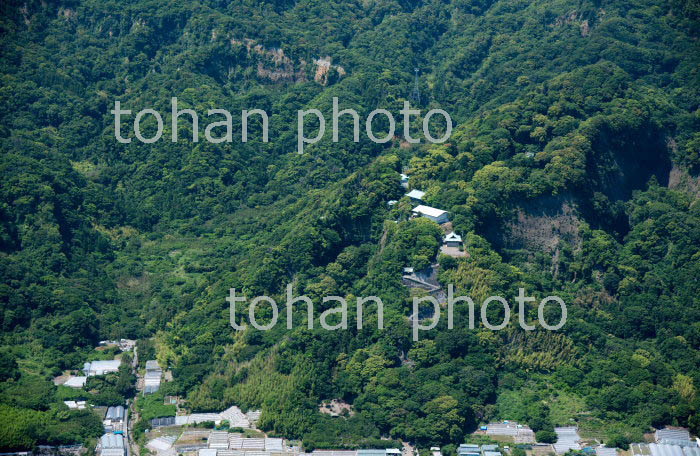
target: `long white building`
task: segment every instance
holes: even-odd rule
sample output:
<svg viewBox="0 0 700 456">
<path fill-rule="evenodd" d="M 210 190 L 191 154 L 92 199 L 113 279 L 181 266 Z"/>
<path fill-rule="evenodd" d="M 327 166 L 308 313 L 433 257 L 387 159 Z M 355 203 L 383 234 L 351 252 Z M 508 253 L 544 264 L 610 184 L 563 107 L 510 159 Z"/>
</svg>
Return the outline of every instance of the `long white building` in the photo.
<svg viewBox="0 0 700 456">
<path fill-rule="evenodd" d="M 101 360 L 89 362 L 84 363 L 84 367 L 83 370 L 86 376 L 95 376 L 104 375 L 110 373 L 117 373 L 121 364 L 121 360 L 114 359 L 116 360 Z"/>
</svg>

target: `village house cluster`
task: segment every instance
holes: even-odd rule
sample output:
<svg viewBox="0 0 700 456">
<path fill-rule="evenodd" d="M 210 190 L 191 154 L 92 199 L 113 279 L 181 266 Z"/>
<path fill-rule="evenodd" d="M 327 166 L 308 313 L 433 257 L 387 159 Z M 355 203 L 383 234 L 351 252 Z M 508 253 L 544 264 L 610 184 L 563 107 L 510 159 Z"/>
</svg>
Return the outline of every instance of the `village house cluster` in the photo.
<svg viewBox="0 0 700 456">
<path fill-rule="evenodd" d="M 164 405 L 176 404 L 175 413 L 170 416 L 160 416 L 149 421 L 145 447 L 152 455 L 159 456 L 509 456 L 516 447 L 527 450 L 528 456 L 563 455 L 571 451 L 588 456 L 622 456 L 617 449 L 604 446 L 594 439 L 582 439 L 576 426 L 554 428 L 558 440 L 554 444 L 538 443 L 534 431 L 526 425 L 506 420 L 481 425 L 467 440 L 499 442 L 486 444 L 464 443 L 453 451 L 445 452 L 439 447 L 421 451 L 405 441 L 402 448 L 365 448 L 352 450 L 327 448 L 304 452 L 300 442 L 278 437 L 271 438 L 257 428 L 261 415 L 261 410 L 244 411 L 233 405 L 220 412 L 194 413 L 181 409 L 178 397 L 164 396 Z M 123 405 L 93 408 L 95 412 L 103 413 L 104 433 L 95 447 L 97 456 L 136 456 L 140 454 L 129 420 L 130 411 L 128 403 Z M 632 444 L 627 456 L 700 456 L 700 439 L 692 437 L 686 428 L 664 428 L 656 431 L 652 440 Z M 146 360 L 144 370 L 138 371 L 137 353 L 132 344 L 127 347 L 134 350 L 132 369 L 138 373 L 137 390 L 143 395 L 155 393 L 166 376 L 157 360 Z M 122 364 L 121 359 L 84 362 L 82 376 L 60 377 L 64 385 L 76 388 L 84 388 L 87 377 L 106 375 L 117 372 Z M 318 406 L 336 419 L 344 419 L 345 414 L 337 411 L 346 409 L 349 415 L 353 415 L 352 406 L 339 400 L 334 400 Z M 65 401 L 70 409 L 85 409 L 91 406 L 84 401 Z M 58 453 L 65 454 L 77 451 L 72 448 L 58 448 Z M 405 275 L 414 275 L 420 280 L 427 279 L 407 269 Z M 24 452 L 21 456 L 30 456 L 31 452 Z"/>
</svg>

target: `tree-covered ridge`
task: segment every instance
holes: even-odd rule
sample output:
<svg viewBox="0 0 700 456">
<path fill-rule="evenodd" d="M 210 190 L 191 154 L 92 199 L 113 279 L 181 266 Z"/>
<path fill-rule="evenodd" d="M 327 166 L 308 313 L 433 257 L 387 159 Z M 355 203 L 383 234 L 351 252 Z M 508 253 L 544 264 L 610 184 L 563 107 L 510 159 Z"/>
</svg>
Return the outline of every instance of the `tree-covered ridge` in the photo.
<svg viewBox="0 0 700 456">
<path fill-rule="evenodd" d="M 0 139 L 1 157 L 0 254 L 3 382 L 0 413 L 18 425 L 0 436 L 0 448 L 20 448 L 92 437 L 78 418 L 40 404 L 60 404 L 60 394 L 47 380 L 67 368 L 77 368 L 101 338 L 155 336 L 158 357 L 174 366 L 174 388 L 194 410 L 218 410 L 231 404 L 261 408 L 264 430 L 304 439 L 305 447 L 376 446 L 382 436 L 425 445 L 458 443 L 481 421 L 504 417 L 526 422 L 548 440 L 552 426 L 574 418 L 583 430 L 619 445 L 665 423 L 700 427 L 700 354 L 698 170 L 700 166 L 698 7 L 692 0 L 382 1 L 97 2 L 87 1 L 4 2 L 0 8 Z M 409 171 L 411 187 L 427 191 L 426 203 L 450 211 L 453 228 L 464 237 L 469 258 L 440 257 L 440 281 L 479 301 L 496 292 L 511 299 L 521 287 L 538 298 L 557 293 L 569 304 L 569 323 L 558 333 L 467 330 L 459 304 L 453 331 L 441 324 L 413 343 L 408 322 L 412 300 L 400 277 L 404 266 L 420 268 L 434 260 L 442 236 L 438 227 L 425 220 L 408 220 L 411 206 L 399 184 L 399 172 Z M 296 109 L 319 108 L 330 118 L 333 96 L 365 117 L 378 106 L 397 114 L 413 90 L 413 67 L 420 68 L 421 108 L 442 107 L 458 125 L 446 145 L 406 147 L 400 134 L 388 145 L 352 141 L 351 123 L 342 121 L 339 144 L 327 138 L 296 155 Z M 265 293 L 284 303 L 286 284 L 319 302 L 323 296 L 380 296 L 385 303 L 384 330 L 377 330 L 374 308 L 366 309 L 365 329 L 331 332 L 305 329 L 305 312 L 298 312 L 291 332 L 281 323 L 270 332 L 232 331 L 224 298 L 232 287 L 251 297 Z M 251 123 L 248 143 L 191 143 L 192 125 L 181 120 L 177 142 L 119 144 L 114 137 L 113 101 L 135 111 L 151 106 L 164 115 L 164 138 L 170 138 L 170 97 L 200 113 L 200 137 L 207 109 L 265 109 L 270 116 L 270 143 L 262 143 L 259 124 Z M 320 401 L 335 398 L 352 403 L 354 416 L 334 420 L 317 412 Z M 97 387 L 95 401 L 106 404 L 122 399 L 124 384 L 113 378 Z M 68 427 L 30 435 L 28 430 L 58 416 Z M 328 73 L 318 78 L 316 59 L 331 59 Z M 389 129 L 377 120 L 375 134 Z"/>
</svg>

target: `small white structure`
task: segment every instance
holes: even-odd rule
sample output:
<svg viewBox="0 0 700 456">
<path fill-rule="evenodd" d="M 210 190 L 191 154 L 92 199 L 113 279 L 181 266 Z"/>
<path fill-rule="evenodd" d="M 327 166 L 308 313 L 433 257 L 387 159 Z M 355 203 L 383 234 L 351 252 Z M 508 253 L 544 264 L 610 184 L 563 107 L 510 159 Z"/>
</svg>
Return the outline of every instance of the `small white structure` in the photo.
<svg viewBox="0 0 700 456">
<path fill-rule="evenodd" d="M 429 219 L 439 224 L 445 223 L 449 221 L 449 212 L 439 209 L 423 205 L 419 205 L 414 208 L 412 212 L 414 216 L 424 217 Z"/>
<path fill-rule="evenodd" d="M 265 438 L 265 451 L 269 452 L 272 451 L 280 452 L 284 451 L 283 439 L 279 438 Z"/>
<path fill-rule="evenodd" d="M 84 363 L 84 367 L 83 370 L 86 376 L 94 376 L 105 375 L 105 374 L 118 372 L 122 360 L 102 360 L 100 361 L 96 361 L 88 362 Z"/>
<path fill-rule="evenodd" d="M 86 408 L 87 407 L 86 402 L 87 401 L 62 401 L 70 408 L 68 409 L 75 410 L 82 410 Z"/>
<path fill-rule="evenodd" d="M 250 424 L 251 419 L 241 411 L 239 407 L 235 406 L 232 406 L 225 410 L 220 413 L 220 418 L 229 422 L 229 426 L 232 427 L 248 428 L 252 425 Z M 258 414 L 256 419 L 260 418 Z"/>
<path fill-rule="evenodd" d="M 232 406 L 227 409 L 219 413 L 196 413 L 189 415 L 179 415 L 175 417 L 175 425 L 180 426 L 191 424 L 196 424 L 209 421 L 213 422 L 217 425 L 221 424 L 222 421 L 228 421 L 230 427 L 251 428 L 251 423 L 247 416 L 243 414 L 239 407 L 235 406 Z"/>
<path fill-rule="evenodd" d="M 462 244 L 462 237 L 453 232 L 451 232 L 443 238 L 443 243 L 448 246 L 451 247 L 460 247 Z"/>
<path fill-rule="evenodd" d="M 218 426 L 221 422 L 221 417 L 219 413 L 196 413 L 189 415 L 179 415 L 175 417 L 175 426 L 181 426 L 194 424 L 198 424 L 204 422 L 213 422 Z"/>
<path fill-rule="evenodd" d="M 241 449 L 246 450 L 256 450 L 263 451 L 265 448 L 265 438 L 243 438 L 242 441 Z"/>
<path fill-rule="evenodd" d="M 403 173 L 400 174 L 401 180 L 401 186 L 407 189 L 408 188 L 408 184 L 409 176 Z"/>
<path fill-rule="evenodd" d="M 159 454 L 157 453 L 165 452 L 171 449 L 173 444 L 176 440 L 176 436 L 162 436 L 152 440 L 147 443 L 146 447 L 154 453 Z"/>
<path fill-rule="evenodd" d="M 579 445 L 580 438 L 577 432 L 577 427 L 558 427 L 554 429 L 557 436 L 557 442 L 554 444 L 555 454 L 564 454 L 571 450 L 581 450 L 580 443 Z"/>
<path fill-rule="evenodd" d="M 603 446 L 599 446 L 595 448 L 596 456 L 618 456 L 618 453 L 616 448 L 610 448 Z"/>
<path fill-rule="evenodd" d="M 161 382 L 162 370 L 156 360 L 146 360 L 146 372 L 144 378 L 144 394 L 148 394 L 155 393 L 159 388 Z"/>
<path fill-rule="evenodd" d="M 73 388 L 81 388 L 85 386 L 87 378 L 86 376 L 72 376 L 62 385 Z"/>
<path fill-rule="evenodd" d="M 219 449 L 229 449 L 229 442 L 228 433 L 225 431 L 212 431 L 209 436 L 207 442 L 208 448 Z"/>
<path fill-rule="evenodd" d="M 489 423 L 486 432 L 488 436 L 506 436 L 512 438 L 515 443 L 526 443 L 535 444 L 535 434 L 528 426 L 524 426 L 512 421 L 505 421 L 500 423 Z"/>
<path fill-rule="evenodd" d="M 125 417 L 125 407 L 121 406 L 112 406 L 108 407 L 108 409 L 106 413 L 105 418 L 113 421 L 123 421 Z"/>
<path fill-rule="evenodd" d="M 105 417 L 103 421 L 103 425 L 105 432 L 124 432 L 125 416 L 125 410 L 123 406 L 112 406 L 108 408 Z"/>
<path fill-rule="evenodd" d="M 303 455 L 310 456 L 358 456 L 358 450 L 315 450 L 310 453 L 306 453 Z"/>
<path fill-rule="evenodd" d="M 387 202 L 387 205 L 390 207 L 392 207 L 398 203 L 398 201 L 396 200 L 391 200 Z"/>
<path fill-rule="evenodd" d="M 683 445 L 690 442 L 690 434 L 688 429 L 682 428 L 673 428 L 665 427 L 667 428 L 660 429 L 655 432 L 655 439 L 656 443 L 660 443 L 684 446 Z"/>
<path fill-rule="evenodd" d="M 109 433 L 103 435 L 100 440 L 101 456 L 125 456 L 125 447 L 124 442 L 123 435 L 119 434 L 113 434 Z"/>
<path fill-rule="evenodd" d="M 415 202 L 419 202 L 422 201 L 425 195 L 425 192 L 415 189 L 412 190 L 406 194 L 411 200 Z"/>
<path fill-rule="evenodd" d="M 198 456 L 217 456 L 217 449 L 213 448 L 205 448 L 203 449 L 199 449 L 198 452 Z"/>
<path fill-rule="evenodd" d="M 641 443 L 636 443 L 631 445 L 630 446 L 630 451 L 633 456 L 700 456 L 700 448 L 696 446 L 686 446 L 666 444 L 661 444 L 653 443 L 649 444 Z"/>
<path fill-rule="evenodd" d="M 481 456 L 481 451 L 479 445 L 471 444 L 460 444 L 457 450 L 458 456 Z"/>
<path fill-rule="evenodd" d="M 259 420 L 261 416 L 261 410 L 249 410 L 245 415 L 245 416 L 249 421 L 252 425 L 256 424 Z"/>
</svg>

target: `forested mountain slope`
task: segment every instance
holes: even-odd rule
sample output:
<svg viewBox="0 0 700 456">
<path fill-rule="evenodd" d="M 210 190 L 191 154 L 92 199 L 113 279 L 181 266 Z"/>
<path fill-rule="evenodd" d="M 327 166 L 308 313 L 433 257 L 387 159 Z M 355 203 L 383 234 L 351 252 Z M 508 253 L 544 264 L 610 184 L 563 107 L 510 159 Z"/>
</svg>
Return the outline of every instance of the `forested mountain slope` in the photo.
<svg viewBox="0 0 700 456">
<path fill-rule="evenodd" d="M 526 422 L 545 440 L 554 425 L 577 423 L 584 432 L 621 446 L 657 425 L 680 424 L 700 433 L 700 203 L 700 7 L 695 0 L 378 1 L 73 1 L 2 2 L 0 29 L 0 170 L 1 377 L 0 420 L 14 425 L 0 429 L 0 447 L 13 449 L 92 437 L 81 413 L 65 411 L 50 379 L 65 369 L 77 369 L 100 338 L 155 338 L 158 358 L 175 368 L 170 392 L 183 396 L 193 410 L 220 410 L 232 404 L 262 409 L 261 427 L 273 434 L 302 439 L 306 448 L 369 445 L 386 436 L 424 446 L 457 444 L 481 422 L 502 418 Z M 479 302 L 493 293 L 512 298 L 521 287 L 538 299 L 556 293 L 568 304 L 569 320 L 559 332 L 467 329 L 460 304 L 452 331 L 443 322 L 413 343 L 409 321 L 411 298 L 401 281 L 402 268 L 427 266 L 436 255 L 442 234 L 434 223 L 408 219 L 411 207 L 398 180 L 405 168 L 412 187 L 426 191 L 426 204 L 450 211 L 454 230 L 464 237 L 467 258 L 440 257 L 440 281 Z M 341 120 L 340 142 L 333 143 L 329 134 L 297 155 L 297 109 L 319 108 L 329 121 L 333 96 L 365 117 L 376 107 L 398 113 L 413 92 L 414 67 L 419 69 L 420 109 L 441 108 L 451 114 L 456 127 L 445 145 L 406 144 L 399 128 L 391 143 L 352 142 L 352 123 Z M 293 329 L 235 332 L 229 324 L 227 293 L 233 287 L 251 297 L 265 293 L 283 303 L 286 285 L 320 302 L 323 296 L 380 296 L 385 303 L 384 330 L 378 330 L 370 308 L 362 330 L 306 330 L 302 311 Z M 240 117 L 234 116 L 234 141 L 227 143 L 192 142 L 192 124 L 180 119 L 177 144 L 170 141 L 170 97 L 201 114 L 200 137 L 207 109 L 264 109 L 270 115 L 270 142 L 262 142 L 259 122 L 251 123 L 248 143 L 240 142 Z M 111 110 L 118 99 L 124 109 L 154 108 L 164 116 L 164 138 L 152 144 L 117 142 Z M 353 404 L 354 416 L 335 420 L 318 412 L 319 403 L 336 397 Z M 127 391 L 117 385 L 95 400 L 106 401 Z M 65 430 L 41 425 L 58 417 Z M 415 116 L 411 130 L 418 133 L 423 116 Z M 377 118 L 374 134 L 389 131 Z M 156 128 L 144 119 L 146 137 Z"/>
</svg>

